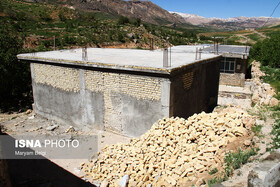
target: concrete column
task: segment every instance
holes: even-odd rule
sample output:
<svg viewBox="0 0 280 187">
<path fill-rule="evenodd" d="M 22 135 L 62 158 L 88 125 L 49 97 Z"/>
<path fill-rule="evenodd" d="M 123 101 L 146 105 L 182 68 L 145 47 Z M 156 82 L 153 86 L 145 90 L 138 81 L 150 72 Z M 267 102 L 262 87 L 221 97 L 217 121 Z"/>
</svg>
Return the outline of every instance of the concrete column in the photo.
<svg viewBox="0 0 280 187">
<path fill-rule="evenodd" d="M 171 81 L 168 79 L 163 79 L 161 85 L 162 83 L 161 89 L 162 87 L 161 94 L 161 100 L 162 110 L 162 114 L 166 117 L 171 117 L 170 114 L 170 101 L 171 85 Z"/>
<path fill-rule="evenodd" d="M 80 87 L 80 93 L 81 105 L 82 117 L 82 121 L 83 125 L 86 125 L 88 120 L 87 119 L 87 114 L 86 99 L 85 100 L 86 96 L 85 89 L 86 89 L 85 76 L 85 71 L 82 69 L 79 70 Z"/>
<path fill-rule="evenodd" d="M 36 109 L 37 111 L 36 102 L 36 98 L 35 98 L 37 94 L 36 93 L 36 89 L 33 88 L 35 88 L 35 84 L 34 69 L 34 63 L 30 63 L 30 68 L 32 83 L 32 90 L 34 103 L 32 105 L 33 110 L 36 114 L 37 113 Z"/>
</svg>

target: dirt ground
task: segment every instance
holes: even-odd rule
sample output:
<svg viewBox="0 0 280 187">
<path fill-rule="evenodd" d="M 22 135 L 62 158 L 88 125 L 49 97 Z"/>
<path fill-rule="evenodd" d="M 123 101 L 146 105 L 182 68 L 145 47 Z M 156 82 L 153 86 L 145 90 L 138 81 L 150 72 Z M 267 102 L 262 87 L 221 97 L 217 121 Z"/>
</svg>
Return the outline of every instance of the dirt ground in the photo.
<svg viewBox="0 0 280 187">
<path fill-rule="evenodd" d="M 11 136 L 18 135 L 25 135 L 30 136 L 28 135 L 34 136 L 34 135 L 38 136 L 43 135 L 65 135 L 69 134 L 88 135 L 98 135 L 98 151 L 101 151 L 104 146 L 117 143 L 122 143 L 129 142 L 130 138 L 113 133 L 105 131 L 100 131 L 92 129 L 88 129 L 88 131 L 81 131 L 80 129 L 74 128 L 76 130 L 73 132 L 66 132 L 72 130 L 71 126 L 61 125 L 53 121 L 51 121 L 36 115 L 32 111 L 28 110 L 27 112 L 15 113 L 7 114 L 9 113 L 0 113 L 0 124 L 2 132 L 7 134 Z M 79 177 L 84 176 L 80 169 L 81 163 L 88 162 L 88 159 L 51 159 L 51 163 L 52 162 L 71 173 Z M 53 125 L 58 125 L 57 129 L 51 130 L 47 130 L 48 126 L 49 127 Z"/>
<path fill-rule="evenodd" d="M 101 151 L 104 146 L 112 144 L 121 143 L 125 143 L 129 142 L 130 138 L 109 132 L 103 131 L 98 131 L 93 129 L 89 129 L 86 131 L 81 131 L 79 128 L 74 130 L 69 126 L 61 125 L 53 121 L 48 120 L 39 116 L 35 115 L 33 111 L 29 110 L 25 112 L 8 114 L 9 113 L 0 113 L 0 123 L 3 133 L 6 133 L 11 136 L 16 135 L 24 134 L 25 135 L 35 135 L 37 136 L 46 134 L 55 135 L 64 135 L 73 133 L 83 135 L 98 135 L 98 151 Z M 249 136 L 243 137 L 232 143 L 227 146 L 226 150 L 229 151 L 229 150 L 236 151 L 239 147 L 246 148 L 246 147 L 243 143 L 247 140 L 252 140 L 260 150 L 258 155 L 251 158 L 251 162 L 246 164 L 239 169 L 235 171 L 233 175 L 229 180 L 222 183 L 222 185 L 227 186 L 247 186 L 247 178 L 250 170 L 263 159 L 268 155 L 266 152 L 267 145 L 271 142 L 270 132 L 272 128 L 273 120 L 269 118 L 266 122 L 257 119 L 257 124 L 263 125 L 261 137 L 257 137 L 252 134 Z M 51 162 L 55 164 L 74 175 L 85 180 L 84 175 L 80 168 L 82 163 L 87 163 L 90 161 L 87 159 L 52 159 Z M 199 182 L 203 178 L 206 181 L 212 177 L 208 175 L 201 175 L 200 178 L 195 180 Z M 48 126 L 49 127 L 53 125 L 58 125 L 58 127 L 53 130 L 47 130 Z M 220 166 L 219 170 L 221 171 L 224 169 Z M 72 129 L 72 132 L 66 132 L 71 130 Z"/>
<path fill-rule="evenodd" d="M 71 126 L 60 125 L 53 121 L 50 121 L 46 119 L 36 115 L 32 111 L 28 110 L 30 111 L 19 113 L 14 113 L 10 114 L 4 113 L 0 114 L 0 123 L 2 128 L 2 132 L 7 134 L 11 136 L 24 134 L 25 135 L 36 135 L 36 136 L 48 134 L 53 135 L 63 135 L 71 133 L 85 135 L 98 135 L 98 151 L 101 151 L 104 146 L 112 144 L 129 142 L 130 138 L 109 132 L 103 131 L 99 131 L 92 129 L 88 129 L 88 131 L 81 131 L 77 129 L 73 132 L 68 132 Z M 87 163 L 90 161 L 87 159 L 51 159 L 50 161 L 52 162 L 76 176 L 81 178 L 85 175 L 80 169 L 81 163 Z M 240 184 L 242 187 L 246 182 L 246 175 L 248 175 L 250 164 L 251 166 L 255 165 L 251 163 L 247 165 L 240 169 L 241 170 L 234 173 L 238 173 L 231 178 L 232 182 L 229 181 L 223 184 L 226 186 L 235 186 Z M 253 138 L 251 134 L 250 136 L 243 137 L 234 142 L 227 146 L 226 150 L 231 150 L 236 151 L 238 147 L 247 148 L 242 144 L 246 140 L 250 140 Z M 203 178 L 206 181 L 212 177 L 204 174 L 199 176 Z M 49 127 L 53 125 L 58 125 L 58 128 L 51 130 L 47 130 L 48 126 Z M 196 178 L 196 182 L 202 181 L 197 179 Z M 240 171 L 243 174 L 240 177 Z M 222 171 L 222 168 L 217 168 Z"/>
</svg>

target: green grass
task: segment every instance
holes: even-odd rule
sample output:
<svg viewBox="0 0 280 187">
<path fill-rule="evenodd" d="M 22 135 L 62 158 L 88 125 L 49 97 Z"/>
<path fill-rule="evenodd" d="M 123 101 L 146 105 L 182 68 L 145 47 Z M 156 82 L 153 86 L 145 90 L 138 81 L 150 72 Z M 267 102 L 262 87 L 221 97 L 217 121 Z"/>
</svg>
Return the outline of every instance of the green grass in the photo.
<svg viewBox="0 0 280 187">
<path fill-rule="evenodd" d="M 239 149 L 238 152 L 234 153 L 228 152 L 230 153 L 227 153 L 224 160 L 225 160 L 225 164 L 226 166 L 225 171 L 228 177 L 229 176 L 230 176 L 235 169 L 239 169 L 242 165 L 247 163 L 250 157 L 255 155 L 257 154 L 257 150 L 253 148 L 249 149 L 251 150 L 246 151 Z"/>
<path fill-rule="evenodd" d="M 234 36 L 228 39 L 235 41 L 236 41 L 241 39 L 242 38 L 238 36 Z"/>
<path fill-rule="evenodd" d="M 215 177 L 207 181 L 207 185 L 210 187 L 211 187 L 215 184 L 220 183 L 226 180 L 228 178 L 219 177 Z"/>
<path fill-rule="evenodd" d="M 252 127 L 252 131 L 256 134 L 255 135 L 259 137 L 260 136 L 262 135 L 260 134 L 263 127 L 262 125 L 255 125 Z"/>
<path fill-rule="evenodd" d="M 217 173 L 218 171 L 218 169 L 216 168 L 214 168 L 210 170 L 209 173 L 211 175 L 213 175 Z"/>
<path fill-rule="evenodd" d="M 271 134 L 272 134 L 272 142 L 270 148 L 268 148 L 268 151 L 274 150 L 280 148 L 280 104 L 277 106 L 273 107 L 269 107 L 268 110 L 272 113 L 271 116 L 271 117 L 275 119 L 275 120 Z M 262 78 L 264 82 L 269 83 L 275 90 L 277 95 L 273 96 L 279 100 L 280 100 L 280 93 L 279 95 L 280 89 L 280 69 L 278 68 L 271 68 L 267 66 L 263 66 L 262 65 L 261 70 L 265 72 L 266 75 L 263 77 Z"/>
<path fill-rule="evenodd" d="M 271 108 L 268 106 L 259 106 L 257 110 L 248 110 L 248 113 L 253 116 L 259 116 L 257 117 L 261 120 L 264 120 L 266 122 L 268 118 L 270 115 Z M 252 107 L 254 107 L 255 103 L 252 103 Z"/>
<path fill-rule="evenodd" d="M 117 20 L 117 17 L 111 14 L 109 14 L 101 12 L 96 12 L 98 13 L 94 13 L 95 17 L 98 19 L 106 20 L 110 19 L 113 20 Z"/>
<path fill-rule="evenodd" d="M 263 126 L 261 125 L 256 125 L 252 127 L 252 131 L 254 132 L 256 136 L 260 137 L 261 135 L 261 130 Z"/>
<path fill-rule="evenodd" d="M 276 92 L 276 96 L 275 97 L 279 99 L 280 99 L 280 95 L 277 93 L 280 92 L 280 68 L 271 68 L 267 66 L 263 66 L 262 65 L 261 70 L 265 72 L 266 75 L 263 77 L 262 78 L 264 82 L 268 83 L 274 88 Z"/>
<path fill-rule="evenodd" d="M 246 35 L 248 37 L 252 40 L 257 41 L 258 41 L 262 38 L 259 34 L 255 33 L 254 34 Z"/>
<path fill-rule="evenodd" d="M 225 163 L 225 168 L 221 175 L 220 173 L 213 178 L 207 181 L 207 185 L 210 187 L 215 184 L 220 183 L 227 180 L 232 174 L 234 170 L 238 169 L 243 165 L 249 162 L 250 157 L 256 155 L 257 155 L 257 153 L 258 149 L 252 148 L 249 150 L 243 150 L 239 149 L 238 152 L 234 153 L 230 152 L 226 154 L 224 159 Z M 218 172 L 217 168 L 213 168 L 215 169 L 210 170 L 209 174 L 212 173 L 211 175 L 214 174 L 218 173 Z"/>
<path fill-rule="evenodd" d="M 273 137 L 272 138 L 273 141 L 271 146 L 271 150 L 279 149 L 280 147 L 280 119 L 277 119 L 274 124 L 273 127 L 272 131 L 271 133 Z"/>
</svg>

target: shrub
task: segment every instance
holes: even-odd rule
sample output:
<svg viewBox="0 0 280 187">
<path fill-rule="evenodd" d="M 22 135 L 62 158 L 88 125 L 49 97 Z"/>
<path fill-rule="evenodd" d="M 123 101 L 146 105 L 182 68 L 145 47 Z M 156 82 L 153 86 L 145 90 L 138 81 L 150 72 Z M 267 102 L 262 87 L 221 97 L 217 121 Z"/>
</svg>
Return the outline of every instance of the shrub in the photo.
<svg viewBox="0 0 280 187">
<path fill-rule="evenodd" d="M 130 23 L 130 22 L 129 18 L 122 16 L 120 16 L 118 20 L 118 24 L 123 25 L 129 23 Z"/>
</svg>

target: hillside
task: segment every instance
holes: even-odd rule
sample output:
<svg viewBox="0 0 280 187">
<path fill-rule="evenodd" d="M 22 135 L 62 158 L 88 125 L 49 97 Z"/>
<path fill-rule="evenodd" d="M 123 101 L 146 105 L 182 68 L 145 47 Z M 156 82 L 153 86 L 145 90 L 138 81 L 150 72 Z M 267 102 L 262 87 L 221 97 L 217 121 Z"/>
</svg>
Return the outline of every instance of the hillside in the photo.
<svg viewBox="0 0 280 187">
<path fill-rule="evenodd" d="M 64 5 L 70 6 L 76 9 L 93 12 L 99 12 L 108 13 L 114 15 L 119 15 L 128 17 L 132 19 L 139 18 L 145 22 L 156 24 L 184 23 L 183 19 L 175 17 L 167 11 L 158 6 L 150 1 L 139 1 L 135 0 L 131 1 L 115 0 L 66 0 L 68 1 L 62 0 L 25 0 L 25 1 L 38 3 L 48 3 Z"/>
<path fill-rule="evenodd" d="M 155 48 L 160 48 L 171 44 L 175 45 L 192 43 L 197 41 L 196 35 L 197 31 L 188 29 L 160 26 L 146 23 L 140 19 L 128 19 L 127 17 L 115 16 L 101 12 L 91 12 L 73 8 L 68 5 L 62 4 L 35 3 L 31 2 L 11 0 L 13 1 L 4 0 L 0 2 L 0 23 L 5 26 L 2 29 L 8 30 L 22 40 L 23 45 L 26 50 L 33 50 L 37 51 L 80 47 L 85 45 L 93 47 L 112 47 L 135 48 L 142 48 L 147 49 L 150 45 L 150 41 L 153 40 Z"/>
<path fill-rule="evenodd" d="M 235 45 L 253 45 L 258 42 L 270 37 L 271 35 L 276 34 L 280 32 L 280 25 L 276 25 L 276 26 L 265 27 L 256 29 L 250 29 L 235 31 L 214 32 L 203 33 L 199 33 L 198 36 L 200 38 L 200 42 L 205 43 L 211 43 L 214 37 L 222 38 L 220 42 L 220 43 L 224 44 Z"/>
<path fill-rule="evenodd" d="M 149 1 L 131 0 L 126 1 L 124 0 L 23 0 L 27 2 L 40 3 L 49 3 L 63 6 L 78 10 L 87 11 L 87 12 L 104 13 L 108 14 L 112 17 L 124 16 L 134 20 L 138 18 L 145 22 L 160 25 L 176 26 L 194 29 L 195 28 L 197 29 L 202 27 L 203 28 L 214 30 L 239 30 L 257 28 L 263 27 L 264 25 L 268 26 L 280 24 L 280 18 L 256 17 L 237 17 L 222 19 L 224 18 L 207 18 L 200 16 L 191 14 L 174 12 L 169 12 L 165 10 L 157 5 Z"/>
<path fill-rule="evenodd" d="M 50 0 L 43 2 L 44 0 L 24 0 L 13 0 L 11 1 L 5 0 L 0 1 L 0 21 L 4 29 L 15 35 L 22 41 L 24 49 L 28 51 L 39 51 L 59 49 L 75 48 L 87 45 L 90 47 L 107 47 L 130 48 L 149 49 L 152 40 L 154 44 L 154 48 L 161 48 L 172 44 L 177 45 L 196 43 L 212 43 L 212 36 L 217 36 L 225 38 L 223 42 L 227 44 L 247 44 L 251 45 L 264 38 L 264 36 L 279 30 L 279 26 L 268 27 L 256 30 L 258 31 L 250 30 L 227 32 L 220 32 L 216 29 L 210 29 L 186 24 L 181 22 L 176 24 L 172 23 L 164 25 L 160 25 L 148 23 L 139 18 L 130 18 L 101 11 L 101 4 L 107 2 L 69 0 L 58 1 Z M 141 8 L 144 4 L 150 5 L 163 14 L 167 12 L 157 6 L 149 2 L 127 1 L 118 0 L 113 2 L 118 4 L 129 3 Z M 189 17 L 199 17 L 201 24 L 205 22 L 204 17 L 189 15 Z M 149 10 L 150 14 L 160 15 Z M 97 2 L 101 3 L 98 9 Z M 87 7 L 88 4 L 93 5 Z M 134 16 L 138 15 L 137 12 Z"/>
</svg>

